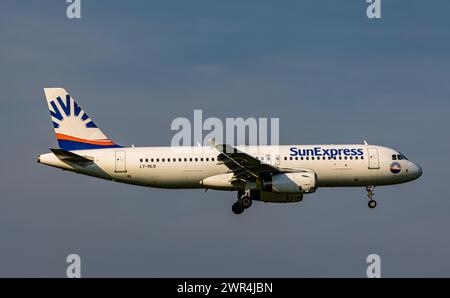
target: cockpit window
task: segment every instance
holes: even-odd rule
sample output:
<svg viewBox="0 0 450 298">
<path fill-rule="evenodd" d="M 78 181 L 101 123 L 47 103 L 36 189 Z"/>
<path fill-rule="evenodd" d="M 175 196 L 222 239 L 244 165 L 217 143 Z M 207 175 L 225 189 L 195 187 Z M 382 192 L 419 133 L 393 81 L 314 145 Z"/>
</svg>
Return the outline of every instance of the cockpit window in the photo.
<svg viewBox="0 0 450 298">
<path fill-rule="evenodd" d="M 395 154 L 393 155 L 392 156 L 392 160 L 397 160 L 397 155 Z"/>
<path fill-rule="evenodd" d="M 404 155 L 400 153 L 400 154 L 397 155 L 398 160 L 408 160 Z"/>
</svg>

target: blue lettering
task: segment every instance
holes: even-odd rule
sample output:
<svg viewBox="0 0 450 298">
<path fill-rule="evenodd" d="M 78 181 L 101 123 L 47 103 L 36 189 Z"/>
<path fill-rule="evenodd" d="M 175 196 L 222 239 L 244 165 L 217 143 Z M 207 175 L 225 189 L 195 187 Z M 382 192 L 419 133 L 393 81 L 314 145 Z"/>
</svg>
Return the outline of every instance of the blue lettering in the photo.
<svg viewBox="0 0 450 298">
<path fill-rule="evenodd" d="M 298 153 L 297 148 L 291 147 L 290 150 L 291 151 L 290 156 L 296 156 Z"/>
<path fill-rule="evenodd" d="M 331 152 L 331 156 L 333 157 L 337 155 L 338 154 L 338 150 L 336 149 L 332 149 L 330 150 Z"/>
<path fill-rule="evenodd" d="M 342 155 L 349 156 L 349 155 L 354 156 L 358 155 L 359 156 L 363 156 L 364 154 L 364 149 L 355 149 L 357 148 L 349 149 L 333 149 L 327 148 L 329 149 L 324 149 L 320 147 L 316 147 L 307 149 L 301 149 L 293 147 L 291 147 L 290 150 L 290 156 L 328 156 L 333 157 Z"/>
<path fill-rule="evenodd" d="M 315 147 L 314 150 L 314 155 L 318 156 L 322 156 L 321 152 L 321 148 L 319 147 Z"/>
</svg>

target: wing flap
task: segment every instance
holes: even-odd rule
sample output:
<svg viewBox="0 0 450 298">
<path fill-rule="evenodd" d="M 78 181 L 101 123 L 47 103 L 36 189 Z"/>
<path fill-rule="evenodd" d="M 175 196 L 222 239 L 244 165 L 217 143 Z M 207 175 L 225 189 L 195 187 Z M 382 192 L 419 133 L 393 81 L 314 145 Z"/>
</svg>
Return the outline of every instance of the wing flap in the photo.
<svg viewBox="0 0 450 298">
<path fill-rule="evenodd" d="M 230 171 L 234 173 L 232 180 L 234 181 L 239 180 L 255 180 L 259 178 L 264 178 L 265 176 L 280 172 L 279 168 L 263 162 L 252 156 L 246 153 L 241 151 L 236 148 L 226 144 L 219 144 L 214 146 L 220 153 L 218 157 L 218 162 L 224 165 L 230 169 Z"/>
</svg>

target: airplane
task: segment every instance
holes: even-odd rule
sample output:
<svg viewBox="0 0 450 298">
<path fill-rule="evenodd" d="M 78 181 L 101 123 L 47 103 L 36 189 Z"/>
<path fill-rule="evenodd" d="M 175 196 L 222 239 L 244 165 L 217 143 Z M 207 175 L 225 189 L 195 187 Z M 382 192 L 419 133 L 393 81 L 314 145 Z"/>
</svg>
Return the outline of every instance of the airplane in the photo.
<svg viewBox="0 0 450 298">
<path fill-rule="evenodd" d="M 148 187 L 179 189 L 195 189 L 231 191 L 237 191 L 237 200 L 232 206 L 233 213 L 240 214 L 250 207 L 254 201 L 270 203 L 290 203 L 302 201 L 304 195 L 314 193 L 318 188 L 329 187 L 366 187 L 369 208 L 376 208 L 377 202 L 373 199 L 375 187 L 403 183 L 415 180 L 422 175 L 422 168 L 398 151 L 387 147 L 365 144 L 335 145 L 291 145 L 235 146 L 211 142 L 210 146 L 190 147 L 139 147 L 118 145 L 105 135 L 65 89 L 61 88 L 44 88 L 44 90 L 59 148 L 50 149 L 50 153 L 38 155 L 36 162 L 68 171 L 117 182 Z"/>
</svg>

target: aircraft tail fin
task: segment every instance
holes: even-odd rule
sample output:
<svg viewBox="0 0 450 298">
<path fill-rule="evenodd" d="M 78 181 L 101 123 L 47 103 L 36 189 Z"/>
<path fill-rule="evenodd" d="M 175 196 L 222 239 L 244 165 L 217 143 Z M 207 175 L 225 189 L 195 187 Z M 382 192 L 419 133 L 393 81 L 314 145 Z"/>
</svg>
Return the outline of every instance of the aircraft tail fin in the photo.
<svg viewBox="0 0 450 298">
<path fill-rule="evenodd" d="M 60 148 L 67 151 L 74 150 L 112 148 L 122 147 L 112 141 L 102 132 L 85 112 L 75 101 L 65 89 L 61 88 L 44 88 L 44 90 L 57 140 Z"/>
</svg>

